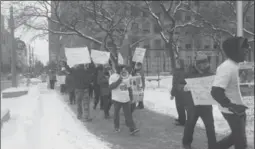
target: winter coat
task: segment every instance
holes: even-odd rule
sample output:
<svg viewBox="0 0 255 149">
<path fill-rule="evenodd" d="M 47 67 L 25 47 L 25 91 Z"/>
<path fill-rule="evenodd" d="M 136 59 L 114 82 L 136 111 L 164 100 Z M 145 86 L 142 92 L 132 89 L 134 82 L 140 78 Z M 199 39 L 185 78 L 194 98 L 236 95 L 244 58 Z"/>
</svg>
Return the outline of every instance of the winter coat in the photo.
<svg viewBox="0 0 255 149">
<path fill-rule="evenodd" d="M 93 81 L 93 74 L 91 70 L 89 69 L 85 69 L 81 67 L 75 68 L 70 68 L 68 67 L 66 68 L 73 77 L 74 79 L 74 88 L 77 89 L 87 89 L 89 88 L 89 84 Z"/>
<path fill-rule="evenodd" d="M 104 72 L 100 71 L 99 70 L 97 78 L 97 82 L 100 87 L 100 93 L 102 96 L 107 95 L 109 95 L 111 91 L 110 92 L 109 85 L 109 75 L 106 75 Z"/>
<path fill-rule="evenodd" d="M 71 92 L 74 91 L 75 87 L 74 86 L 74 77 L 70 74 L 69 73 L 66 77 L 65 84 L 66 84 L 66 88 L 67 92 Z"/>
</svg>

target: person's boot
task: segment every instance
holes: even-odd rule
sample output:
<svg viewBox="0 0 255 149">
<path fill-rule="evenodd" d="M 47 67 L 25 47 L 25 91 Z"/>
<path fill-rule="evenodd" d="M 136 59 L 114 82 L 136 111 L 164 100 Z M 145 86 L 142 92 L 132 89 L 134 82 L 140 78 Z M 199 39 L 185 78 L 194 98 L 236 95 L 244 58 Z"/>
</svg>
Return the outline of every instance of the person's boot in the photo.
<svg viewBox="0 0 255 149">
<path fill-rule="evenodd" d="M 144 109 L 144 106 L 143 102 L 139 102 L 138 107 L 140 109 Z"/>
<path fill-rule="evenodd" d="M 183 149 L 192 149 L 191 145 L 183 145 Z"/>
</svg>

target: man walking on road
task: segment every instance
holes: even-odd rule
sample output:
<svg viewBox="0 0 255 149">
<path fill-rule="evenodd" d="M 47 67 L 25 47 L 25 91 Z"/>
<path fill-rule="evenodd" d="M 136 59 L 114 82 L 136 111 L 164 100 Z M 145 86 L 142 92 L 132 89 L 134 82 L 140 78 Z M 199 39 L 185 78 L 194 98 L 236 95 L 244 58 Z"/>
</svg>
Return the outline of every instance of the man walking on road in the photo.
<svg viewBox="0 0 255 149">
<path fill-rule="evenodd" d="M 87 121 L 91 121 L 92 119 L 90 116 L 90 107 L 89 88 L 89 84 L 91 83 L 92 79 L 92 73 L 87 69 L 85 69 L 85 65 L 84 64 L 80 64 L 75 68 L 72 69 L 68 67 L 68 66 L 65 62 L 65 67 L 70 73 L 73 77 L 74 79 L 75 97 L 77 104 L 77 117 L 78 119 L 82 119 L 84 115 L 84 120 Z"/>
<path fill-rule="evenodd" d="M 218 142 L 219 146 L 219 149 L 227 149 L 233 146 L 237 149 L 247 149 L 246 130 L 246 115 L 245 111 L 247 108 L 244 103 L 240 92 L 239 79 L 239 68 L 238 63 L 244 61 L 245 55 L 245 51 L 249 46 L 247 40 L 241 37 L 232 37 L 223 42 L 222 46 L 225 53 L 228 59 L 223 62 L 217 69 L 216 75 L 214 80 L 212 89 L 211 94 L 216 101 L 220 104 L 219 108 L 221 111 L 223 116 L 229 124 L 231 131 L 232 131 L 230 135 L 224 138 Z"/>
<path fill-rule="evenodd" d="M 183 87 L 180 87 L 187 84 L 185 80 L 185 75 L 184 68 L 181 66 L 184 66 L 180 64 L 180 68 L 178 68 L 174 71 L 172 85 L 171 94 L 171 98 L 172 100 L 175 96 L 175 102 L 178 115 L 178 118 L 174 121 L 176 121 L 176 125 L 184 126 L 186 121 L 186 115 L 184 105 Z"/>
<path fill-rule="evenodd" d="M 187 112 L 187 119 L 185 125 L 183 137 L 182 141 L 184 149 L 191 149 L 191 145 L 193 140 L 193 135 L 195 126 L 199 117 L 201 118 L 205 126 L 208 142 L 208 149 L 219 149 L 217 146 L 216 134 L 215 131 L 213 113 L 213 109 L 212 105 L 194 105 L 192 94 L 188 89 L 187 86 L 184 86 L 184 91 L 181 93 L 184 98 L 185 102 L 184 100 L 185 109 Z M 198 55 L 196 58 L 195 64 L 193 68 L 194 68 L 194 71 L 193 71 L 187 75 L 186 74 L 186 78 L 195 78 L 204 77 L 208 76 L 213 75 L 210 71 L 210 67 L 208 59 L 206 55 Z M 198 98 L 200 98 L 199 95 Z"/>
<path fill-rule="evenodd" d="M 128 126 L 131 134 L 132 135 L 136 134 L 139 130 L 140 129 L 137 129 L 133 120 L 132 114 L 131 111 L 130 95 L 132 95 L 131 90 L 130 77 L 128 73 L 123 71 L 124 66 L 119 66 L 116 68 L 116 72 L 111 75 L 109 79 L 109 86 L 111 90 L 112 94 L 112 98 L 114 106 L 114 127 L 116 132 L 118 132 L 120 131 L 119 124 L 119 117 L 120 109 L 123 108 L 123 110 L 125 118 L 126 125 Z"/>
</svg>

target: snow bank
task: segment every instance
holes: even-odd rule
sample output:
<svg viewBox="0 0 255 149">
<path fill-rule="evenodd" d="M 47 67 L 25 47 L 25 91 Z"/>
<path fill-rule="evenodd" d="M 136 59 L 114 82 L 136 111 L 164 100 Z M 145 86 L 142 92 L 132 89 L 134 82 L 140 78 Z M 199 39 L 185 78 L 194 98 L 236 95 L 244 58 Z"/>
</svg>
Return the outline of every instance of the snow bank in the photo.
<svg viewBox="0 0 255 149">
<path fill-rule="evenodd" d="M 39 140 L 38 137 L 39 132 L 40 128 L 40 116 L 41 112 L 40 105 L 40 96 L 39 91 L 37 86 L 33 86 L 33 88 L 29 88 L 29 92 L 27 95 L 20 97 L 16 98 L 2 99 L 1 103 L 1 108 L 6 108 L 10 109 L 11 113 L 11 117 L 9 121 L 5 123 L 2 127 L 1 134 L 1 148 L 4 149 L 13 149 L 17 148 L 22 149 L 38 149 L 37 145 Z"/>
</svg>

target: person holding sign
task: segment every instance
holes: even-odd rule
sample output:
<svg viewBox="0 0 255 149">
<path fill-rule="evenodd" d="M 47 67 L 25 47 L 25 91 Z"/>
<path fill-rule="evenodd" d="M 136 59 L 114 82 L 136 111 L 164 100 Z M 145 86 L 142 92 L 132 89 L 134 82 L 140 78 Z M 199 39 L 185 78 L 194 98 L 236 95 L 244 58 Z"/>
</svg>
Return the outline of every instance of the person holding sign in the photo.
<svg viewBox="0 0 255 149">
<path fill-rule="evenodd" d="M 186 121 L 186 115 L 183 101 L 184 101 L 183 93 L 184 91 L 182 86 L 185 86 L 187 84 L 185 80 L 185 74 L 184 69 L 181 65 L 180 68 L 178 68 L 174 71 L 172 84 L 171 95 L 171 99 L 174 99 L 175 96 L 175 103 L 178 115 L 178 117 L 179 118 L 175 119 L 176 123 L 176 125 L 184 126 Z"/>
<path fill-rule="evenodd" d="M 133 100 L 129 98 L 131 97 L 132 99 L 132 92 L 130 82 L 130 77 L 127 71 L 125 71 L 125 66 L 117 66 L 116 68 L 116 72 L 111 75 L 109 79 L 109 87 L 111 90 L 112 94 L 112 98 L 114 106 L 114 124 L 115 132 L 119 132 L 120 131 L 119 124 L 119 117 L 120 109 L 123 108 L 124 116 L 125 116 L 126 124 L 129 128 L 131 135 L 133 135 L 140 131 L 137 129 L 133 120 L 132 114 L 131 112 L 130 101 Z"/>
<path fill-rule="evenodd" d="M 65 67 L 68 72 L 73 76 L 74 80 L 74 85 L 73 83 L 75 90 L 75 96 L 77 104 L 77 117 L 78 119 L 82 119 L 84 115 L 84 121 L 88 122 L 92 121 L 92 118 L 90 116 L 90 106 L 89 89 L 89 85 L 93 80 L 92 75 L 93 75 L 89 69 L 85 69 L 85 65 L 84 64 L 80 64 L 75 68 L 71 68 L 65 63 L 64 67 Z"/>
<path fill-rule="evenodd" d="M 99 66 L 98 68 L 98 72 L 97 81 L 100 87 L 100 92 L 101 98 L 100 96 L 101 101 L 99 102 L 103 102 L 103 106 L 105 118 L 106 119 L 110 118 L 109 109 L 110 111 L 111 105 L 111 95 L 110 91 L 111 92 L 109 88 L 109 79 L 110 75 L 107 69 L 102 66 Z"/>
<path fill-rule="evenodd" d="M 184 149 L 191 149 L 191 144 L 193 140 L 193 135 L 195 126 L 197 121 L 199 117 L 201 118 L 205 126 L 208 140 L 208 149 L 218 149 L 215 131 L 213 113 L 213 109 L 212 105 L 208 104 L 209 105 L 195 105 L 194 102 L 195 98 L 205 98 L 198 95 L 196 95 L 192 94 L 192 89 L 196 87 L 189 86 L 190 84 L 186 84 L 188 85 L 183 86 L 183 88 L 185 92 L 182 93 L 184 98 L 185 109 L 187 112 L 187 119 L 185 125 L 183 137 L 182 141 Z M 196 58 L 192 73 L 187 74 L 186 77 L 186 81 L 188 77 L 189 78 L 195 78 L 199 79 L 201 77 L 209 76 L 213 75 L 209 70 L 209 62 L 206 55 L 197 55 Z M 193 85 L 201 85 L 199 84 L 191 84 Z M 205 99 L 199 99 L 202 100 L 207 100 Z"/>
<path fill-rule="evenodd" d="M 136 61 L 135 66 L 132 72 L 132 76 L 141 76 L 142 86 L 143 92 L 145 88 L 145 79 L 144 72 L 142 67 L 142 63 L 138 62 L 137 63 Z M 144 109 L 143 99 L 140 99 L 138 103 L 138 108 L 140 109 Z"/>
<path fill-rule="evenodd" d="M 245 51 L 249 46 L 247 40 L 241 37 L 232 37 L 224 41 L 222 46 L 224 51 L 227 58 L 220 66 L 218 66 L 212 89 L 211 94 L 216 101 L 220 104 L 219 108 L 221 111 L 223 116 L 228 123 L 232 132 L 230 135 L 218 142 L 220 149 L 227 149 L 233 146 L 237 149 L 247 149 L 246 130 L 246 114 L 245 112 L 247 108 L 244 103 L 240 91 L 239 80 L 238 76 L 239 72 L 239 68 L 238 63 L 245 61 Z"/>
</svg>

